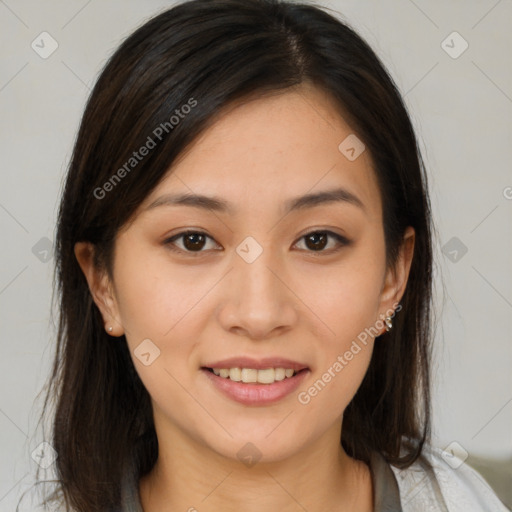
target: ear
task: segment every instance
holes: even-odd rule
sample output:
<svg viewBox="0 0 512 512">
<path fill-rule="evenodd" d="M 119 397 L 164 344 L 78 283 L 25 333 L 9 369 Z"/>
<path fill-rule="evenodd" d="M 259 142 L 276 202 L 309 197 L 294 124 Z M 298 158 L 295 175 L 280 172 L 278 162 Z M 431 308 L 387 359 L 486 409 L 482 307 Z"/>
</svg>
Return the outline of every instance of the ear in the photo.
<svg viewBox="0 0 512 512">
<path fill-rule="evenodd" d="M 383 320 L 387 316 L 392 316 L 405 291 L 408 279 L 413 257 L 415 241 L 415 230 L 410 226 L 405 230 L 395 267 L 387 269 L 381 293 L 380 308 L 380 316 Z"/>
<path fill-rule="evenodd" d="M 120 319 L 117 302 L 113 290 L 113 286 L 107 274 L 106 270 L 97 268 L 94 263 L 94 244 L 87 242 L 77 242 L 74 247 L 75 256 L 86 279 L 93 299 L 100 311 L 104 321 L 106 333 L 112 336 L 121 336 L 124 332 Z"/>
</svg>

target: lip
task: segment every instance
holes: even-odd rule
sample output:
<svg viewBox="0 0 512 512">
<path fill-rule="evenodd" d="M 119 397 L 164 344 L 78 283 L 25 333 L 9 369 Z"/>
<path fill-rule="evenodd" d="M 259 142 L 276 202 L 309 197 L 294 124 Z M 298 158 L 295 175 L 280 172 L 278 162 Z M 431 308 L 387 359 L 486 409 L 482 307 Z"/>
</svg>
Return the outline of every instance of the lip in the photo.
<svg viewBox="0 0 512 512">
<path fill-rule="evenodd" d="M 250 406 L 263 406 L 273 404 L 281 400 L 295 391 L 310 373 L 309 369 L 305 368 L 294 376 L 271 384 L 247 383 L 233 381 L 228 378 L 221 378 L 203 366 L 200 371 L 207 377 L 217 390 L 229 398 L 239 403 Z"/>
<path fill-rule="evenodd" d="M 213 368 L 222 369 L 239 368 L 258 369 L 279 368 L 292 369 L 297 372 L 310 368 L 305 364 L 280 357 L 268 357 L 260 359 L 256 359 L 248 357 L 235 357 L 207 363 L 201 366 L 204 368 Z"/>
</svg>

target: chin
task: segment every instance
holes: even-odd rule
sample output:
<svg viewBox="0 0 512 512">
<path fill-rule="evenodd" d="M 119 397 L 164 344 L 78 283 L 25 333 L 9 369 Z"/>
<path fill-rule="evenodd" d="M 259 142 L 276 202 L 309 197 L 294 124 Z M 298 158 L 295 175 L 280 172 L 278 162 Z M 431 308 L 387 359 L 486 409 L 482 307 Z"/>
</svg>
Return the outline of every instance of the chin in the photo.
<svg viewBox="0 0 512 512">
<path fill-rule="evenodd" d="M 253 432 L 249 428 L 237 435 L 231 431 L 233 438 L 211 440 L 211 443 L 207 442 L 211 449 L 222 457 L 240 462 L 250 468 L 257 463 L 274 463 L 283 461 L 301 452 L 306 444 L 306 440 L 290 437 L 290 433 L 285 430 L 278 432 L 279 428 L 275 430 L 276 422 L 266 433 L 261 431 Z M 274 428 L 274 432 L 268 435 Z"/>
</svg>

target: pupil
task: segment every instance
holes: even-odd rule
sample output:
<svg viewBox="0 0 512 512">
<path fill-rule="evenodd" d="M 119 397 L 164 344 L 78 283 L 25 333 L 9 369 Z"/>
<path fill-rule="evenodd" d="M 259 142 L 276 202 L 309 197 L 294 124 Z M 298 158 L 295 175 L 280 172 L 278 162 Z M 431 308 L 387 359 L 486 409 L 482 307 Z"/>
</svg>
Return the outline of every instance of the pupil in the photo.
<svg viewBox="0 0 512 512">
<path fill-rule="evenodd" d="M 204 242 L 204 236 L 201 234 L 189 234 L 185 236 L 185 240 L 184 244 L 187 249 L 192 250 L 197 249 L 201 249 Z M 198 245 L 197 241 L 198 237 L 200 239 Z"/>
<path fill-rule="evenodd" d="M 327 238 L 325 234 L 326 233 L 315 233 L 310 235 L 307 238 L 307 243 L 312 240 L 313 244 L 311 248 L 308 243 L 308 247 L 310 248 L 317 249 L 322 249 L 325 247 Z"/>
</svg>

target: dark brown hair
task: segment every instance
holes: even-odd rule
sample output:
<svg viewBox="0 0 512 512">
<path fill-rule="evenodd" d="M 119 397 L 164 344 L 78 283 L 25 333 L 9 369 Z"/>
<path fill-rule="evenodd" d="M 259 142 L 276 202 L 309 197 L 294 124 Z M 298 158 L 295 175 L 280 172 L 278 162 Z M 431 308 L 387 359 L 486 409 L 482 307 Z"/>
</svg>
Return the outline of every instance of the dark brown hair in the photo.
<svg viewBox="0 0 512 512">
<path fill-rule="evenodd" d="M 78 133 L 60 204 L 56 240 L 56 293 L 59 298 L 59 318 L 56 351 L 43 411 L 43 415 L 51 399 L 55 404 L 50 442 L 59 455 L 55 463 L 60 497 L 69 509 L 84 512 L 116 509 L 119 505 L 123 473 L 133 467 L 139 477 L 148 473 L 157 460 L 158 448 L 149 395 L 138 376 L 129 354 L 126 339 L 113 340 L 104 331 L 103 320 L 74 255 L 74 244 L 80 240 L 95 243 L 95 264 L 112 274 L 112 252 L 116 234 L 169 170 L 176 158 L 229 106 L 246 99 L 280 92 L 308 81 L 321 89 L 339 105 L 372 157 L 382 197 L 387 264 L 394 265 L 406 226 L 412 226 L 416 233 L 414 255 L 400 313 L 394 318 L 394 327 L 375 347 L 367 374 L 345 413 L 341 443 L 350 456 L 368 462 L 371 451 L 378 451 L 392 464 L 403 469 L 416 460 L 430 436 L 430 379 L 432 268 L 431 214 L 424 167 L 409 116 L 395 84 L 372 49 L 340 18 L 312 4 L 269 0 L 194 0 L 181 3 L 147 21 L 124 41 L 108 61 L 89 98 Z M 144 158 L 127 166 L 134 151 L 148 143 L 149 136 L 156 144 Z"/>
</svg>

